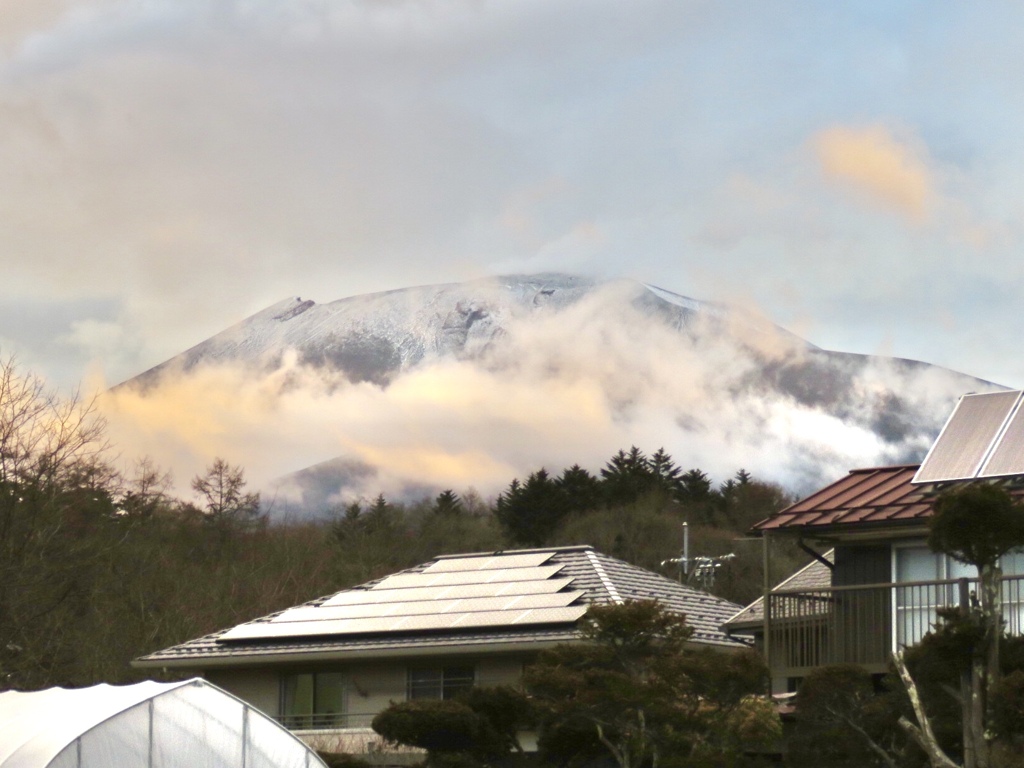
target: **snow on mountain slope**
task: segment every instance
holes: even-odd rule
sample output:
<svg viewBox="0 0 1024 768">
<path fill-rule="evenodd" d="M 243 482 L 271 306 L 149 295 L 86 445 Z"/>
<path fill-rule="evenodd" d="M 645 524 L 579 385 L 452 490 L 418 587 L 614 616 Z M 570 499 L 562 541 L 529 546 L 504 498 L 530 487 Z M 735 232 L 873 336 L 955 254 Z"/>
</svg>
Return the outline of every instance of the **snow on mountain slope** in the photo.
<svg viewBox="0 0 1024 768">
<path fill-rule="evenodd" d="M 239 360 L 263 368 L 279 366 L 283 350 L 297 350 L 300 363 L 342 371 L 353 381 L 387 382 L 397 373 L 423 361 L 451 355 L 463 358 L 480 357 L 512 324 L 532 314 L 558 312 L 578 302 L 599 288 L 593 280 L 569 275 L 549 274 L 532 276 L 513 276 L 462 283 L 419 287 L 351 297 L 323 304 L 299 298 L 286 298 L 132 380 L 133 384 L 151 385 L 162 373 L 187 371 L 202 363 Z M 703 320 L 719 326 L 728 320 L 744 324 L 746 333 L 784 335 L 783 329 L 746 320 L 720 306 L 691 299 L 654 286 L 623 280 L 615 285 L 635 307 L 683 331 Z"/>
<path fill-rule="evenodd" d="M 594 470 L 615 451 L 635 444 L 651 452 L 662 445 L 685 467 L 699 466 L 720 481 L 741 467 L 801 489 L 857 466 L 915 460 L 921 457 L 959 394 L 995 387 L 972 377 L 914 361 L 825 351 L 756 315 L 629 280 L 601 282 L 571 275 L 541 274 L 411 288 L 320 303 L 296 298 L 281 301 L 112 390 L 107 410 L 119 440 L 192 475 L 216 454 L 246 466 L 253 480 L 264 485 L 277 476 L 276 493 L 312 513 L 350 496 L 403 495 L 474 485 L 486 495 L 541 465 L 557 469 L 577 462 Z"/>
</svg>

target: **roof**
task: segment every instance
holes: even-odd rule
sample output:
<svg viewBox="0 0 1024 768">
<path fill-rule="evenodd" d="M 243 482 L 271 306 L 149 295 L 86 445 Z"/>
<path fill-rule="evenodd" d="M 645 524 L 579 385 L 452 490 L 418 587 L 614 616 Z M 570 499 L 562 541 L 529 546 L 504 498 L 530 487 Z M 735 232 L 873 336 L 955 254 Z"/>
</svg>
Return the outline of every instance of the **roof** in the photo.
<svg viewBox="0 0 1024 768">
<path fill-rule="evenodd" d="M 53 688 L 32 692 L 0 692 L 0 768 L 41 768 L 73 765 L 82 768 L 103 768 L 113 764 L 144 765 L 147 753 L 168 768 L 183 768 L 199 764 L 243 765 L 242 754 L 248 754 L 250 765 L 272 764 L 286 768 L 302 768 L 324 764 L 300 741 L 274 721 L 228 693 L 200 678 L 172 683 L 145 682 L 123 686 L 99 685 L 78 689 Z"/>
<path fill-rule="evenodd" d="M 832 581 L 832 570 L 819 560 L 812 560 L 809 564 L 797 571 L 775 586 L 771 591 L 792 590 L 813 590 L 831 587 Z M 762 626 L 764 621 L 763 597 L 759 597 L 753 602 L 731 617 L 724 625 L 727 631 L 741 631 Z M 834 563 L 834 550 L 830 549 L 821 556 Z"/>
<path fill-rule="evenodd" d="M 756 524 L 752 530 L 761 532 L 785 529 L 802 529 L 819 530 L 826 527 L 876 523 L 911 522 L 927 518 L 932 512 L 931 502 L 926 498 L 925 490 L 910 483 L 919 465 L 899 466 L 851 470 L 848 475 Z"/>
<path fill-rule="evenodd" d="M 920 465 L 894 466 L 851 470 L 848 475 L 753 526 L 753 532 L 767 532 L 782 530 L 815 533 L 821 533 L 828 529 L 854 526 L 924 524 L 933 512 L 933 494 L 945 487 L 940 485 L 917 485 L 911 484 Z M 1024 487 L 1001 480 L 1009 493 L 1019 499 L 1024 499 Z"/>
<path fill-rule="evenodd" d="M 736 647 L 744 642 L 725 634 L 720 627 L 740 606 L 583 546 L 441 556 L 410 569 L 142 657 L 133 664 L 144 667 L 199 667 L 255 663 L 477 651 L 525 650 L 579 639 L 579 622 L 589 605 L 656 599 L 673 612 L 685 614 L 696 643 Z"/>
</svg>

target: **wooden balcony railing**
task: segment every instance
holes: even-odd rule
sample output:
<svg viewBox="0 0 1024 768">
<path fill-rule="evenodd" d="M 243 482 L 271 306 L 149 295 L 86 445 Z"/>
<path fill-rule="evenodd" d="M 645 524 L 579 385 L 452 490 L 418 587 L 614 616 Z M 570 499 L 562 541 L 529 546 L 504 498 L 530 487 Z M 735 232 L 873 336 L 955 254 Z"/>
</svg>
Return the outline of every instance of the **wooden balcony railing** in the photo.
<svg viewBox="0 0 1024 768">
<path fill-rule="evenodd" d="M 800 677 L 817 666 L 841 663 L 859 664 L 873 671 L 886 671 L 893 651 L 916 643 L 936 625 L 938 608 L 968 606 L 975 598 L 977 579 L 953 579 L 939 581 L 894 583 L 798 590 L 782 590 L 771 593 L 766 625 L 769 665 L 776 677 Z M 1003 620 L 1006 631 L 1012 634 L 1024 634 L 1024 576 L 1006 576 L 1002 583 Z"/>
</svg>

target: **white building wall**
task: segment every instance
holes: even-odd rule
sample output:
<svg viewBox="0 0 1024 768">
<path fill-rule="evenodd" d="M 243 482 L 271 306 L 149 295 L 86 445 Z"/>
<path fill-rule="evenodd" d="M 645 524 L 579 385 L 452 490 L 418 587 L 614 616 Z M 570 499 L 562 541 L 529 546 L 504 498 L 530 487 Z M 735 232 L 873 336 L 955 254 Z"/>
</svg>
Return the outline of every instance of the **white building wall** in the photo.
<svg viewBox="0 0 1024 768">
<path fill-rule="evenodd" d="M 250 704 L 271 717 L 278 717 L 280 704 L 279 681 L 279 673 L 270 669 L 249 669 L 217 670 L 207 670 L 204 678 Z"/>
<path fill-rule="evenodd" d="M 459 655 L 361 662 L 344 665 L 322 663 L 305 667 L 210 669 L 205 675 L 207 679 L 274 718 L 280 714 L 280 680 L 282 675 L 299 670 L 306 671 L 340 670 L 346 672 L 349 680 L 347 728 L 329 732 L 319 732 L 321 736 L 347 743 L 353 738 L 360 743 L 378 741 L 370 729 L 373 717 L 392 703 L 405 701 L 407 696 L 407 671 L 410 666 L 433 665 L 474 665 L 477 686 L 519 685 L 527 657 L 522 655 L 463 656 Z M 316 731 L 298 733 L 308 743 L 317 742 Z"/>
</svg>

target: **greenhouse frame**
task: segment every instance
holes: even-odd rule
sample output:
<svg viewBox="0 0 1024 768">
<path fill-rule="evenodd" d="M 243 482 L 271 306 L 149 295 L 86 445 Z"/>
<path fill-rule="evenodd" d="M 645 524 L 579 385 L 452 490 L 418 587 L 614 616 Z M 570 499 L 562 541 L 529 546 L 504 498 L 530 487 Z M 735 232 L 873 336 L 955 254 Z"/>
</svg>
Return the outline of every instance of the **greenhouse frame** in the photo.
<svg viewBox="0 0 1024 768">
<path fill-rule="evenodd" d="M 224 768 L 326 768 L 325 763 L 309 747 L 267 715 L 200 677 L 173 683 L 144 682 L 125 686 L 100 685 L 79 689 L 53 688 L 35 692 L 0 692 L 0 768 Z"/>
</svg>

